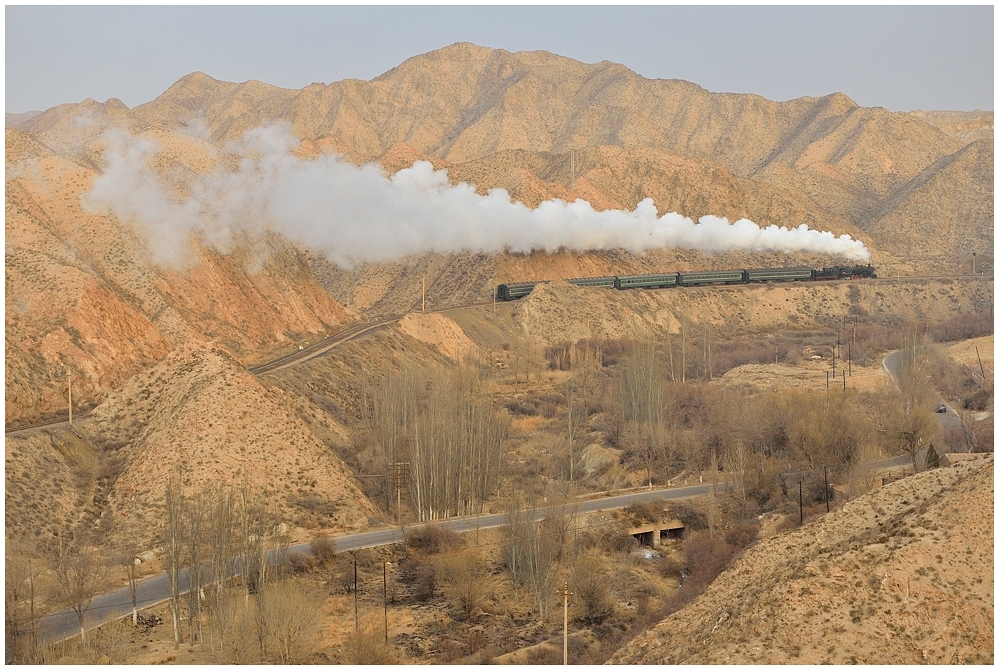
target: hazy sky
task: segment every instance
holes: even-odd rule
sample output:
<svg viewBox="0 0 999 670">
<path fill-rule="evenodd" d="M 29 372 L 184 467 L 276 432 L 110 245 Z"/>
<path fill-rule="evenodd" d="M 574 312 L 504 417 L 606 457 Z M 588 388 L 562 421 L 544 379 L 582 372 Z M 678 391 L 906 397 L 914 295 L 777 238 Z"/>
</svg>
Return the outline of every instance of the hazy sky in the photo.
<svg viewBox="0 0 999 670">
<path fill-rule="evenodd" d="M 882 106 L 891 110 L 934 109 L 994 109 L 994 8 L 990 5 L 957 7 L 677 7 L 667 6 L 371 7 L 94 7 L 6 6 L 6 112 L 40 111 L 61 103 L 117 97 L 130 107 L 152 100 L 182 76 L 197 70 L 226 81 L 258 80 L 290 89 L 348 78 L 371 79 L 408 58 L 460 41 L 512 51 L 545 50 L 588 63 L 608 60 L 620 63 L 648 78 L 684 78 L 715 92 L 751 92 L 776 100 L 843 92 L 862 106 Z"/>
</svg>

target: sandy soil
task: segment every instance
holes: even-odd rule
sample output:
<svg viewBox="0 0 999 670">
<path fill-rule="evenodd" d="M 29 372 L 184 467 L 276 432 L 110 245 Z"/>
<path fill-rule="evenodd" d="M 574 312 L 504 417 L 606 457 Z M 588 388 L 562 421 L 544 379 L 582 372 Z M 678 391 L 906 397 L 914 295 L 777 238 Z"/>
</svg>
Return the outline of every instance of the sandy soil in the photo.
<svg viewBox="0 0 999 670">
<path fill-rule="evenodd" d="M 791 533 L 759 542 L 717 579 L 698 600 L 640 636 L 611 659 L 618 663 L 761 663 L 766 664 L 883 663 L 992 663 L 994 658 L 994 516 L 977 512 L 994 507 L 993 460 L 990 456 L 903 479 L 857 499 Z"/>
</svg>

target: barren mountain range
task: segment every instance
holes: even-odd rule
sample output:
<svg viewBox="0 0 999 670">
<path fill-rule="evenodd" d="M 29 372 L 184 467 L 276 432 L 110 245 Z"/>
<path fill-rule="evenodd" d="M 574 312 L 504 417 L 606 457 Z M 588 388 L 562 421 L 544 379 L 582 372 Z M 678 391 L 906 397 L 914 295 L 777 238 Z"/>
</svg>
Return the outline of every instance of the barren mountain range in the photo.
<svg viewBox="0 0 999 670">
<path fill-rule="evenodd" d="M 645 79 L 616 63 L 588 65 L 545 52 L 516 53 L 458 44 L 410 59 L 370 82 L 350 80 L 289 91 L 253 81 L 235 85 L 197 72 L 184 77 L 155 100 L 130 110 L 117 100 L 61 105 L 41 113 L 7 118 L 7 423 L 49 414 L 62 404 L 51 397 L 66 377 L 61 365 L 77 370 L 78 399 L 89 404 L 188 337 L 219 338 L 243 361 L 253 360 L 276 345 L 347 322 L 382 299 L 357 287 L 379 284 L 381 294 L 404 292 L 415 301 L 413 278 L 429 273 L 428 290 L 464 301 L 485 296 L 495 281 L 626 271 L 673 265 L 712 267 L 727 260 L 674 251 L 642 257 L 605 253 L 597 260 L 550 266 L 543 258 L 525 264 L 514 256 L 413 259 L 420 272 L 399 273 L 393 264 L 345 271 L 278 238 L 250 241 L 225 258 L 193 242 L 197 264 L 183 273 L 154 267 L 126 223 L 81 208 L 81 199 L 104 166 L 105 130 L 119 126 L 159 144 L 154 167 L 178 179 L 232 161 L 224 149 L 247 130 L 278 119 L 289 122 L 305 156 L 330 151 L 396 171 L 423 157 L 481 192 L 501 186 L 530 207 L 550 198 L 585 198 L 598 209 L 630 208 L 646 196 L 654 199 L 660 212 L 675 211 L 693 218 L 708 214 L 853 234 L 871 247 L 875 265 L 907 272 L 965 268 L 974 250 L 987 268 L 993 244 L 993 174 L 992 113 L 898 113 L 859 107 L 842 94 L 777 102 L 750 95 L 714 94 L 686 81 Z M 459 278 L 460 296 L 445 288 L 448 276 Z"/>
<path fill-rule="evenodd" d="M 97 407 L 79 431 L 24 434 L 7 440 L 7 530 L 27 533 L 31 507 L 43 498 L 46 534 L 73 527 L 73 509 L 94 525 L 106 514 L 123 533 L 147 534 L 163 491 L 143 488 L 181 461 L 196 469 L 192 481 L 246 480 L 290 511 L 319 489 L 336 504 L 327 521 L 341 528 L 363 524 L 372 507 L 348 477 L 334 450 L 351 441 L 338 417 L 310 415 L 326 396 L 350 406 L 355 371 L 342 361 L 326 362 L 322 371 L 262 383 L 244 367 L 335 333 L 361 318 L 412 310 L 425 296 L 432 308 L 486 301 L 496 282 L 688 269 L 806 264 L 817 267 L 841 262 L 836 256 L 732 253 L 712 256 L 689 250 L 505 253 L 436 253 L 346 267 L 273 231 L 235 236 L 221 245 L 194 234 L 185 241 L 185 263 L 164 266 L 132 222 L 87 204 L 94 182 L 109 169 L 106 150 L 119 130 L 156 145 L 149 162 L 180 199 L 195 175 L 240 169 L 232 144 L 252 129 L 279 121 L 290 125 L 301 159 L 333 153 L 393 174 L 424 159 L 481 193 L 500 187 L 529 208 L 549 199 L 588 200 L 596 210 L 629 209 L 652 197 L 660 214 L 675 211 L 694 220 L 706 214 L 848 234 L 865 242 L 880 273 L 905 275 L 993 270 L 993 112 L 894 112 L 859 107 L 843 94 L 776 102 L 752 95 L 712 93 L 686 81 L 645 79 L 617 63 L 585 64 L 545 52 L 516 53 L 457 44 L 410 59 L 372 81 L 349 80 L 289 90 L 254 81 L 237 84 L 190 73 L 151 102 L 130 109 L 118 100 L 61 105 L 42 112 L 6 116 L 6 427 L 12 428 L 64 413 L 69 382 L 76 410 Z M 855 295 L 844 287 L 769 291 L 763 314 L 746 294 L 695 304 L 690 296 L 587 300 L 573 287 L 552 283 L 519 309 L 510 325 L 549 345 L 569 337 L 631 337 L 672 329 L 681 306 L 694 318 L 751 330 L 789 326 L 786 311 L 814 325 L 825 309 L 886 305 L 921 319 L 922 296 L 884 296 L 874 285 Z M 455 323 L 410 319 L 381 341 L 387 352 L 356 346 L 356 360 L 395 363 L 407 355 L 442 362 L 474 347 Z M 982 281 L 945 304 L 946 317 L 991 303 L 991 286 Z M 112 470 L 73 488 L 74 467 L 96 463 L 94 444 L 111 452 Z M 266 431 L 248 430 L 253 418 L 267 425 Z M 77 497 L 101 501 L 78 510 Z"/>
</svg>

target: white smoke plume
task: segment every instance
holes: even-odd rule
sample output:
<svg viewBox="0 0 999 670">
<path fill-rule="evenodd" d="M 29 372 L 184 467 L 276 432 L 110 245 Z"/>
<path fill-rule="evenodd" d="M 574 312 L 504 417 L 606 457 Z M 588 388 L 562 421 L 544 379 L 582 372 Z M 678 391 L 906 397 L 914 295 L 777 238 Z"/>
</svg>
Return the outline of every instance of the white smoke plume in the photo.
<svg viewBox="0 0 999 670">
<path fill-rule="evenodd" d="M 186 199 L 178 200 L 147 162 L 157 149 L 151 141 L 133 139 L 122 133 L 108 135 L 107 168 L 96 180 L 87 204 L 90 209 L 112 209 L 120 218 L 140 223 L 157 260 L 169 264 L 182 256 L 187 237 L 192 231 L 218 250 L 227 250 L 234 233 L 273 230 L 325 254 L 332 261 L 347 267 L 359 262 L 389 260 L 426 252 L 517 252 L 622 248 L 635 254 L 657 248 L 679 247 L 707 252 L 809 252 L 835 255 L 854 261 L 869 261 L 870 253 L 861 241 L 799 226 L 790 229 L 773 225 L 763 228 L 744 218 L 730 224 L 726 218 L 705 215 L 696 223 L 674 212 L 659 216 L 651 199 L 642 200 L 633 211 L 597 211 L 586 201 L 547 200 L 534 210 L 511 200 L 507 191 L 496 188 L 483 197 L 467 184 L 449 185 L 446 173 L 422 161 L 389 177 L 374 165 L 357 167 L 329 154 L 309 161 L 291 154 L 297 142 L 285 125 L 250 130 L 232 150 L 242 157 L 239 170 L 195 177 Z"/>
</svg>

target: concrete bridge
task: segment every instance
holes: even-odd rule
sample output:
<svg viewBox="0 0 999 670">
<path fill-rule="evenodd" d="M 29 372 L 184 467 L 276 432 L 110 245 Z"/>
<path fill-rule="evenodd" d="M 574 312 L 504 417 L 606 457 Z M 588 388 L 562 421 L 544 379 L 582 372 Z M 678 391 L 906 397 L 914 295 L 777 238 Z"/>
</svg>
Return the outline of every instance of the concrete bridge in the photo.
<svg viewBox="0 0 999 670">
<path fill-rule="evenodd" d="M 646 524 L 629 529 L 628 533 L 637 538 L 642 545 L 655 547 L 658 546 L 663 539 L 675 539 L 683 537 L 685 527 L 683 522 L 677 519 L 667 519 L 667 520 Z"/>
</svg>

